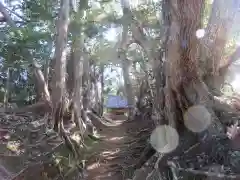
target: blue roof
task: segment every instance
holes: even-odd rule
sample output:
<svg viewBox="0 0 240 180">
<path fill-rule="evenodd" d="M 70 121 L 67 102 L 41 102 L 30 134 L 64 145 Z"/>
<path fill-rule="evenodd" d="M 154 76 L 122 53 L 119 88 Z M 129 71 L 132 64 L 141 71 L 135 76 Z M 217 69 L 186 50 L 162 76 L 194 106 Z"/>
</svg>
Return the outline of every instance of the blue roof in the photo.
<svg viewBox="0 0 240 180">
<path fill-rule="evenodd" d="M 106 107 L 109 108 L 128 108 L 128 103 L 126 99 L 120 96 L 110 95 L 109 95 L 107 100 Z"/>
</svg>

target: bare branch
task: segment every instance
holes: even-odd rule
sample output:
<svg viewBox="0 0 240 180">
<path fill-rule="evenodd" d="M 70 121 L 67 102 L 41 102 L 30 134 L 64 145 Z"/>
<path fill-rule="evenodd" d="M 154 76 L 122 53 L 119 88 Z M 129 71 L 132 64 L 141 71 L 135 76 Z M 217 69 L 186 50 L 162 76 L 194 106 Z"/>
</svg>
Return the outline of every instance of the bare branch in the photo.
<svg viewBox="0 0 240 180">
<path fill-rule="evenodd" d="M 26 22 L 28 22 L 30 21 L 26 19 L 22 16 L 12 10 L 8 9 L 10 8 L 5 7 L 6 11 L 7 9 L 8 11 L 16 16 Z M 20 22 L 22 22 L 21 20 Z M 15 20 L 15 22 L 16 22 L 16 21 Z M 18 22 L 19 22 L 19 21 L 18 20 Z"/>
<path fill-rule="evenodd" d="M 11 18 L 5 7 L 2 3 L 1 1 L 0 3 L 0 11 L 3 15 L 5 18 L 7 23 L 12 27 L 17 27 L 15 23 Z"/>
</svg>

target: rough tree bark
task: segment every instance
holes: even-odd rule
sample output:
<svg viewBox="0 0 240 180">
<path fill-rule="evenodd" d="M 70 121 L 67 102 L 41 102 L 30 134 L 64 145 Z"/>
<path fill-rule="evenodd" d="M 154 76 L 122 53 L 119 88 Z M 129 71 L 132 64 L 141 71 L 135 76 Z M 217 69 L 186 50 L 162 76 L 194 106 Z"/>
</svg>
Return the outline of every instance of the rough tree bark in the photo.
<svg viewBox="0 0 240 180">
<path fill-rule="evenodd" d="M 214 110 L 219 111 L 233 111 L 231 104 L 228 104 L 219 97 L 212 95 L 208 87 L 203 80 L 204 75 L 208 73 L 199 68 L 201 63 L 199 57 L 201 57 L 200 50 L 203 46 L 196 36 L 196 32 L 201 26 L 201 12 L 204 4 L 204 0 L 195 1 L 179 0 L 165 0 L 164 3 L 168 5 L 169 10 L 168 14 L 169 22 L 169 32 L 165 49 L 166 51 L 166 61 L 164 74 L 166 83 L 164 87 L 164 107 L 163 111 L 164 117 L 168 122 L 172 126 L 178 129 L 187 130 L 183 125 L 183 117 L 184 113 L 190 106 L 200 104 L 205 106 L 212 115 L 213 123 L 207 129 L 211 136 L 214 133 L 218 134 L 223 130 L 221 124 L 215 115 Z M 221 54 L 224 49 L 226 41 L 226 33 L 229 27 L 225 20 L 213 21 L 211 17 L 210 23 L 208 26 L 209 30 L 213 26 L 218 27 L 219 33 L 215 32 L 217 36 L 210 45 L 212 46 L 213 54 L 207 58 L 211 58 L 211 65 L 206 64 L 205 60 L 204 68 L 212 68 L 211 73 L 215 76 L 217 71 L 222 70 L 219 66 Z M 192 138 L 189 135 L 185 137 L 184 133 L 180 133 L 180 137 L 184 135 L 184 140 Z M 237 56 L 238 50 L 231 56 L 230 60 Z M 164 167 L 157 167 L 158 171 L 162 171 Z M 214 50 L 214 46 L 218 46 L 218 42 L 220 46 Z M 194 138 L 193 141 L 198 141 L 198 138 Z M 215 2 L 214 5 L 218 4 L 219 2 Z M 224 39 L 220 39 L 222 35 Z M 135 179 L 140 179 L 140 176 Z M 228 8 L 229 6 L 224 7 Z"/>
<path fill-rule="evenodd" d="M 215 0 L 212 5 L 212 9 L 205 35 L 201 42 L 201 53 L 200 58 L 201 56 L 200 62 L 203 78 L 206 83 L 212 92 L 219 95 L 221 86 L 224 82 L 227 68 L 232 63 L 231 59 L 224 60 L 223 57 L 224 49 L 229 36 L 229 30 L 231 29 L 232 25 L 237 9 L 239 2 L 232 0 L 228 1 L 220 0 Z"/>
<path fill-rule="evenodd" d="M 169 35 L 166 47 L 165 81 L 164 94 L 165 99 L 164 104 L 165 107 L 164 112 L 164 117 L 168 122 L 168 124 L 174 127 L 180 132 L 180 137 L 186 129 L 183 120 L 183 115 L 189 107 L 200 104 L 206 107 L 212 116 L 212 123 L 204 133 L 207 131 L 210 139 L 212 134 L 218 134 L 223 132 L 223 127 L 213 111 L 231 111 L 231 109 L 226 102 L 220 100 L 220 98 L 213 95 L 210 92 L 207 85 L 203 81 L 198 59 L 201 45 L 195 34 L 198 29 L 201 28 L 201 13 L 204 1 L 203 0 L 188 2 L 190 1 L 170 0 L 170 20 Z M 199 141 L 197 137 L 194 141 Z M 190 138 L 189 136 L 184 138 Z"/>
<path fill-rule="evenodd" d="M 201 27 L 201 14 L 203 5 L 203 1 L 198 1 L 188 5 L 183 2 L 169 0 L 163 3 L 165 11 L 163 15 L 169 16 L 165 20 L 164 28 L 167 32 L 166 42 L 168 43 L 162 44 L 163 48 L 165 47 L 167 61 L 163 64 L 162 60 L 163 54 L 158 52 L 154 52 L 150 42 L 144 34 L 141 25 L 137 20 L 133 20 L 131 28 L 132 33 L 135 40 L 145 51 L 152 64 L 153 73 L 156 80 L 156 92 L 154 105 L 158 107 L 157 110 L 161 118 L 157 117 L 159 124 L 164 119 L 174 126 L 177 126 L 175 119 L 176 119 L 177 114 L 171 112 L 177 112 L 176 109 L 180 110 L 183 114 L 185 110 L 184 105 L 190 105 L 201 103 L 208 104 L 215 109 L 231 110 L 231 105 L 223 101 L 210 95 L 207 87 L 201 79 L 202 75 L 200 69 L 197 68 L 199 65 L 198 59 L 201 45 L 195 35 L 197 30 Z M 129 8 L 125 8 L 126 12 L 123 14 L 129 14 L 134 18 Z M 183 90 L 188 95 L 187 97 L 181 96 L 184 94 Z M 198 94 L 196 99 L 194 94 Z M 194 11 L 190 11 L 189 9 L 194 9 Z M 174 99 L 178 99 L 177 103 Z"/>
<path fill-rule="evenodd" d="M 171 3 L 174 8 L 175 9 L 171 8 L 171 21 L 169 38 L 167 46 L 166 63 L 166 76 L 165 99 L 165 103 L 166 109 L 165 116 L 168 120 L 171 125 L 176 128 L 177 117 L 177 113 L 176 109 L 178 104 L 183 114 L 186 109 L 184 107 L 190 106 L 190 104 L 185 102 L 187 100 L 182 100 L 181 94 L 183 90 L 187 90 L 188 89 L 191 95 L 196 92 L 198 95 L 198 99 L 191 99 L 193 104 L 203 103 L 202 101 L 208 98 L 204 93 L 199 91 L 198 87 L 201 83 L 199 78 L 196 58 L 198 54 L 198 43 L 197 38 L 195 35 L 196 30 L 200 28 L 199 26 L 201 22 L 201 9 L 203 1 L 194 2 L 188 4 L 184 1 L 180 2 L 176 0 L 172 0 Z M 179 100 L 175 102 L 175 96 Z M 191 8 L 191 11 L 187 10 Z"/>
</svg>

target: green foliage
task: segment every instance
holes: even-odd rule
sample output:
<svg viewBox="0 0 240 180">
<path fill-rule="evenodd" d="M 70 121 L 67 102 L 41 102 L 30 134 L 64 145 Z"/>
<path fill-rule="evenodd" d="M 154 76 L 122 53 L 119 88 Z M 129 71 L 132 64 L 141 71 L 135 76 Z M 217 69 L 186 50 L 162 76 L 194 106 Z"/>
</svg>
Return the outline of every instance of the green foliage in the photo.
<svg viewBox="0 0 240 180">
<path fill-rule="evenodd" d="M 2 74 L 3 82 L 0 86 L 1 89 L 4 89 L 7 76 L 6 75 L 6 71 L 9 66 L 13 71 L 10 78 L 10 101 L 14 101 L 22 104 L 31 102 L 35 96 L 35 91 L 34 87 L 31 72 L 28 66 L 35 60 L 41 65 L 45 64 L 46 59 L 51 59 L 53 40 L 55 19 L 58 8 L 57 1 L 35 0 L 33 1 L 27 0 L 22 2 L 16 1 L 8 1 L 7 6 L 11 11 L 16 12 L 14 10 L 18 9 L 17 13 L 14 13 L 12 18 L 15 20 L 17 18 L 13 16 L 18 13 L 17 20 L 21 16 L 20 20 L 24 22 L 16 29 L 9 28 L 8 26 L 2 28 L 0 33 L 1 45 L 0 52 L 1 62 L 3 66 L 1 69 Z M 2 101 L 4 97 L 0 96 L 0 100 Z"/>
</svg>

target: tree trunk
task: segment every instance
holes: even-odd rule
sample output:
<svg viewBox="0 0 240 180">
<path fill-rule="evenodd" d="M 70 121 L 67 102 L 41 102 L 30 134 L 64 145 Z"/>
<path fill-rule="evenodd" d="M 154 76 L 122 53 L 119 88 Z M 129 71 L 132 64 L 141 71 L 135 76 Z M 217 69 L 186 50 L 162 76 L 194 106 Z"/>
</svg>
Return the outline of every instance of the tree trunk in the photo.
<svg viewBox="0 0 240 180">
<path fill-rule="evenodd" d="M 83 93 L 83 108 L 86 112 L 87 111 L 89 107 L 89 103 L 91 99 L 90 98 L 90 94 L 91 86 L 90 75 L 91 71 L 89 61 L 87 57 L 88 56 L 84 56 L 83 65 L 83 79 L 82 83 Z M 85 53 L 87 52 L 83 52 L 81 53 Z"/>
<path fill-rule="evenodd" d="M 67 61 L 67 84 L 66 82 L 67 86 L 67 90 L 70 98 L 71 100 L 73 96 L 74 82 L 74 48 L 72 43 L 71 51 L 69 57 L 69 59 Z"/>
<path fill-rule="evenodd" d="M 48 87 L 46 83 L 47 83 L 47 78 L 46 80 L 39 66 L 36 62 L 33 62 L 33 73 L 36 80 L 36 82 L 37 96 L 41 99 L 39 100 L 45 101 L 49 103 L 51 102 L 50 93 L 49 95 Z"/>
<path fill-rule="evenodd" d="M 126 59 L 122 59 L 121 61 L 123 74 L 124 83 L 125 91 L 127 96 L 128 104 L 130 108 L 133 108 L 135 104 L 134 101 L 135 101 L 134 98 L 133 90 L 131 80 L 130 74 L 129 70 L 131 66 L 130 67 L 130 63 L 129 60 L 125 58 Z"/>
<path fill-rule="evenodd" d="M 101 89 L 101 94 L 100 95 L 101 99 L 100 104 L 101 102 L 100 106 L 101 104 L 100 115 L 101 117 L 103 114 L 104 106 L 103 108 L 104 104 L 104 65 L 100 65 L 100 75 Z"/>
<path fill-rule="evenodd" d="M 47 58 L 45 62 L 44 69 L 44 78 L 46 81 L 46 85 L 48 88 L 48 84 L 49 70 L 49 59 Z"/>
<path fill-rule="evenodd" d="M 83 53 L 84 60 L 83 63 L 83 82 L 82 86 L 83 90 L 83 96 L 82 94 L 83 102 L 82 117 L 87 126 L 87 130 L 89 134 L 93 134 L 94 132 L 94 128 L 92 122 L 89 118 L 87 114 L 87 112 L 93 111 L 91 110 L 94 109 L 95 109 L 95 106 L 90 105 L 92 104 L 91 102 L 97 95 L 98 97 L 98 93 L 97 91 L 93 94 L 91 94 L 91 90 L 96 87 L 92 85 L 91 76 L 92 72 L 90 62 L 88 56 L 87 58 L 87 53 L 85 47 Z M 96 107 L 97 111 L 98 109 L 98 107 Z M 91 108 L 92 107 L 94 108 Z"/>
<path fill-rule="evenodd" d="M 165 101 L 166 111 L 165 115 L 169 122 L 173 127 L 177 127 L 176 121 L 177 113 L 176 109 L 178 104 L 178 102 L 181 109 L 182 113 L 186 110 L 181 107 L 183 102 L 180 102 L 175 101 L 174 93 L 176 96 L 180 96 L 181 92 L 180 88 L 191 87 L 191 93 L 197 92 L 196 85 L 199 80 L 196 57 L 197 57 L 197 50 L 198 46 L 197 39 L 195 35 L 196 30 L 198 29 L 201 22 L 201 7 L 204 1 L 199 1 L 192 3 L 186 3 L 186 1 L 181 2 L 177 0 L 172 0 L 171 3 L 175 5 L 171 10 L 172 19 L 171 20 L 170 31 L 169 38 L 167 46 L 167 52 L 166 56 L 167 61 L 166 68 L 166 78 L 165 97 Z M 198 99 L 194 99 L 192 103 L 197 104 L 204 99 L 200 98 Z M 178 14 L 179 16 L 175 15 L 174 12 Z M 200 97 L 203 95 L 199 93 Z M 188 107 L 191 104 L 187 104 Z M 191 11 L 188 10 L 191 9 Z"/>
<path fill-rule="evenodd" d="M 212 11 L 209 20 L 205 36 L 201 42 L 202 47 L 201 62 L 204 65 L 203 70 L 204 75 L 204 79 L 211 91 L 217 94 L 220 94 L 220 87 L 224 82 L 226 73 L 225 75 L 223 72 L 227 72 L 222 70 L 222 66 L 226 66 L 228 63 L 228 59 L 223 59 L 223 55 L 225 46 L 228 39 L 230 30 L 232 26 L 235 16 L 239 6 L 239 2 L 232 0 L 227 1 L 221 0 L 214 0 L 212 7 Z"/>
<path fill-rule="evenodd" d="M 95 79 L 92 83 L 92 92 L 91 96 L 94 100 L 94 102 L 93 106 L 96 113 L 100 116 L 100 93 L 99 95 L 100 90 L 99 92 L 98 81 L 96 77 L 95 78 Z"/>
<path fill-rule="evenodd" d="M 82 83 L 83 71 L 83 60 L 84 62 L 83 55 L 81 54 L 85 53 L 83 51 L 84 36 L 82 35 L 82 31 L 79 32 L 81 33 L 80 37 L 77 37 L 73 44 L 74 49 L 73 53 L 74 63 L 74 82 L 73 97 L 73 101 L 75 118 L 75 122 L 77 126 L 82 134 L 85 132 L 84 122 L 83 122 L 81 113 L 83 108 L 83 103 L 82 99 L 83 91 Z"/>
<path fill-rule="evenodd" d="M 96 65 L 94 61 L 91 65 L 91 68 L 89 69 L 90 73 L 90 83 L 89 87 L 90 87 L 89 91 L 90 95 L 89 105 L 89 109 L 93 111 L 97 116 L 101 117 L 103 112 L 103 103 L 101 99 L 102 97 L 103 99 L 102 92 L 103 94 L 102 87 L 104 82 L 102 81 L 103 79 L 103 69 L 102 65 Z M 101 87 L 99 87 L 99 82 L 100 84 Z"/>
<path fill-rule="evenodd" d="M 67 39 L 69 20 L 69 13 L 70 9 L 69 4 L 69 0 L 61 0 L 61 4 L 59 13 L 56 27 L 57 27 L 56 45 L 54 57 L 55 59 L 54 69 L 52 81 L 52 93 L 53 115 L 53 119 L 55 122 L 54 128 L 57 132 L 59 130 L 59 126 L 62 125 L 62 119 L 64 108 L 65 98 L 67 98 L 65 95 L 65 85 L 66 65 L 67 43 Z"/>
<path fill-rule="evenodd" d="M 87 0 L 85 1 L 81 1 L 80 8 L 75 18 L 75 22 L 78 28 L 76 30 L 77 33 L 72 46 L 73 54 L 73 63 L 74 67 L 73 76 L 74 83 L 73 96 L 74 118 L 74 120 L 76 124 L 80 131 L 81 135 L 83 135 L 86 129 L 86 125 L 83 118 L 88 116 L 85 113 L 83 105 L 83 96 L 84 90 L 83 88 L 84 62 L 88 61 L 88 59 L 86 59 L 84 45 L 85 37 L 84 33 L 84 29 L 82 25 L 85 21 L 84 15 L 86 6 L 87 6 L 88 2 Z"/>
<path fill-rule="evenodd" d="M 205 132 L 211 133 L 209 134 L 223 132 L 223 128 L 220 122 L 216 117 L 214 111 L 235 111 L 232 105 L 215 96 L 210 93 L 208 88 L 202 79 L 201 69 L 199 69 L 199 60 L 198 62 L 200 44 L 195 34 L 196 31 L 201 24 L 201 9 L 204 1 L 199 1 L 190 3 L 186 1 L 172 0 L 171 2 L 172 6 L 170 11 L 171 15 L 171 21 L 167 46 L 166 60 L 166 84 L 164 94 L 165 92 L 165 117 L 169 122 L 172 125 L 179 129 L 185 129 L 183 119 L 183 115 L 190 106 L 197 105 L 204 105 L 212 116 L 212 123 Z"/>
<path fill-rule="evenodd" d="M 133 109 L 135 106 L 135 101 L 132 84 L 131 81 L 129 70 L 131 66 L 130 61 L 128 60 L 126 55 L 127 49 L 130 44 L 128 37 L 128 25 L 127 23 L 123 25 L 122 38 L 121 47 L 118 54 L 119 54 L 119 58 L 121 59 L 121 63 L 123 74 L 124 84 L 125 90 L 127 97 L 128 105 L 130 109 L 129 116 L 129 118 L 131 118 L 133 114 Z"/>
<path fill-rule="evenodd" d="M 52 71 L 53 66 L 50 65 L 53 65 L 53 59 L 50 59 L 50 57 L 45 60 L 44 69 L 44 73 L 43 71 L 44 75 L 44 78 L 46 82 L 47 87 L 49 88 L 48 85 L 50 80 L 49 76 L 50 78 L 50 70 Z M 50 47 L 48 48 L 51 53 L 53 49 L 53 43 L 52 38 L 50 42 L 48 42 L 49 44 L 48 46 Z"/>
</svg>

